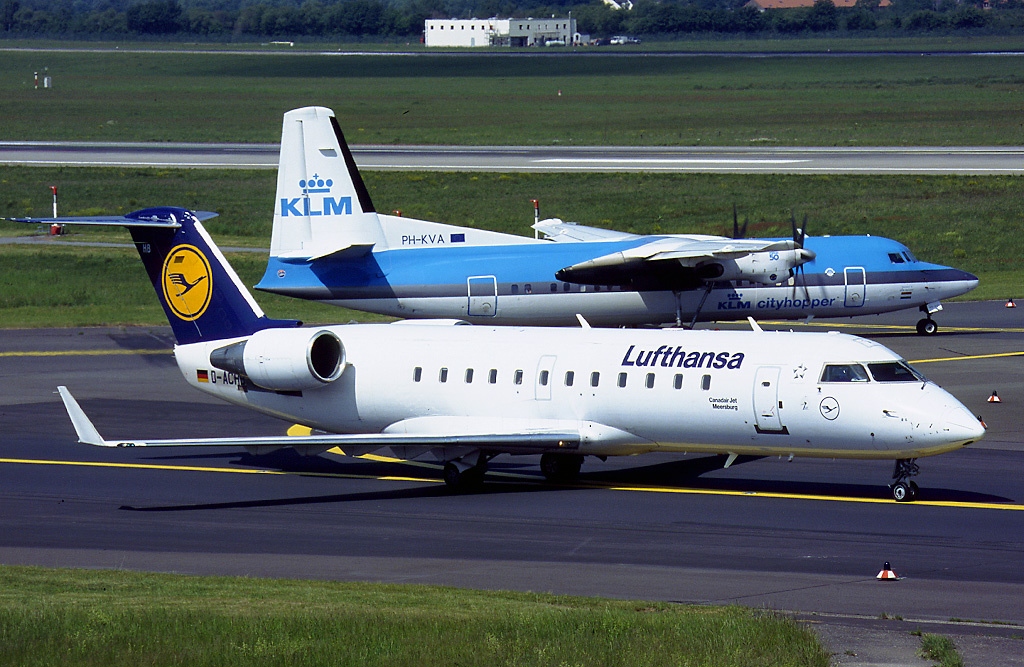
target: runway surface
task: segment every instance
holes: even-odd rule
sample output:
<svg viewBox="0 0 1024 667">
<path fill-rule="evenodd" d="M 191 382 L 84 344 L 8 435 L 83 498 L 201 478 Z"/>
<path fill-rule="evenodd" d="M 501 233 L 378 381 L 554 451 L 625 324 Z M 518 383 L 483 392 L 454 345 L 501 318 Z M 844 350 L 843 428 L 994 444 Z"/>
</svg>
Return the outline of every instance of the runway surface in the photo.
<svg viewBox="0 0 1024 667">
<path fill-rule="evenodd" d="M 67 384 L 105 437 L 158 437 L 282 433 L 286 424 L 216 402 L 186 387 L 170 354 L 169 329 L 153 328 L 0 331 L 0 562 L 262 576 L 428 583 L 703 603 L 732 603 L 794 611 L 814 625 L 834 650 L 858 652 L 858 658 L 839 656 L 839 664 L 885 664 L 894 654 L 911 656 L 894 664 L 914 664 L 912 629 L 952 634 L 967 647 L 968 664 L 1023 665 L 1024 608 L 1024 436 L 1019 417 L 1024 395 L 1024 308 L 1005 309 L 1001 302 L 946 304 L 936 337 L 916 336 L 914 312 L 816 324 L 816 328 L 868 334 L 899 352 L 984 417 L 990 428 L 985 440 L 959 452 L 921 460 L 920 501 L 898 505 L 887 496 L 892 463 L 770 458 L 741 462 L 723 471 L 720 457 L 651 455 L 587 462 L 579 485 L 549 486 L 540 479 L 536 457 L 498 457 L 482 493 L 449 495 L 435 465 L 325 455 L 308 459 L 286 452 L 257 458 L 235 450 L 110 450 L 78 445 L 54 387 Z M 903 580 L 881 584 L 874 577 L 886 560 Z M 986 402 L 994 389 L 1003 402 Z"/>
<path fill-rule="evenodd" d="M 381 170 L 524 172 L 690 172 L 818 174 L 823 173 L 875 174 L 1024 174 L 1024 147 L 869 147 L 861 148 L 733 147 L 540 147 L 374 146 L 352 146 L 353 155 L 360 169 Z M 279 144 L 181 144 L 58 142 L 0 142 L 0 165 L 219 168 L 277 169 Z"/>
</svg>

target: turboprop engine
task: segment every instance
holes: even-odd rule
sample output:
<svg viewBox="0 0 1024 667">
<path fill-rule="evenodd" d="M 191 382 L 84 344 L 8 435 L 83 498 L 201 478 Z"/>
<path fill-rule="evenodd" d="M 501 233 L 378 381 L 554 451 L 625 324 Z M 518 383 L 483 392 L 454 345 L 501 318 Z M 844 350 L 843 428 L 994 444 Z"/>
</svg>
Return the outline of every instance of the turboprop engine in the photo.
<svg viewBox="0 0 1024 667">
<path fill-rule="evenodd" d="M 726 258 L 702 263 L 696 267 L 701 279 L 736 280 L 746 280 L 768 285 L 774 285 L 785 281 L 792 276 L 795 269 L 805 263 L 814 259 L 815 252 L 796 246 L 790 241 L 779 242 L 779 247 L 751 253 L 733 258 Z"/>
<path fill-rule="evenodd" d="M 328 330 L 294 329 L 265 329 L 257 332 L 247 339 L 213 350 L 210 354 L 210 364 L 219 369 L 244 376 L 257 386 L 271 391 L 295 391 L 312 389 L 323 386 L 336 380 L 342 375 L 347 365 L 344 346 L 336 334 Z"/>
</svg>

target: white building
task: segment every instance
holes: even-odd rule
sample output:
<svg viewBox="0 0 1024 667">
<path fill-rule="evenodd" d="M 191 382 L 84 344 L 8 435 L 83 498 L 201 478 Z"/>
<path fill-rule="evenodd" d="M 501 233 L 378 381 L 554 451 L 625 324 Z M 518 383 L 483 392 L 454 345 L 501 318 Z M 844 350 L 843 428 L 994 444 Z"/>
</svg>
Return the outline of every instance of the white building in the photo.
<svg viewBox="0 0 1024 667">
<path fill-rule="evenodd" d="M 464 20 L 454 19 L 429 19 L 425 21 L 424 42 L 427 47 L 463 47 L 571 45 L 580 43 L 580 36 L 576 30 L 576 22 L 574 18 L 529 19 L 504 19 L 493 18 Z"/>
</svg>

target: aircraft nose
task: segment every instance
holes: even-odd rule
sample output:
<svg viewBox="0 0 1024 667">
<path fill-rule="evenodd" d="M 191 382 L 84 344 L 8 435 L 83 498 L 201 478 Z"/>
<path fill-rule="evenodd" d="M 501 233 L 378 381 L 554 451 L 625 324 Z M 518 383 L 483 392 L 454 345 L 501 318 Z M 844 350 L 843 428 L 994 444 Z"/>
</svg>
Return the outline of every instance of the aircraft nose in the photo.
<svg viewBox="0 0 1024 667">
<path fill-rule="evenodd" d="M 979 281 L 978 277 L 968 272 L 964 271 L 959 271 L 960 275 L 957 279 L 970 285 L 970 289 L 974 289 L 978 285 Z"/>
<path fill-rule="evenodd" d="M 956 406 L 948 410 L 943 432 L 950 440 L 956 442 L 971 442 L 981 439 L 985 432 L 985 427 L 982 422 L 962 405 L 957 402 Z"/>
</svg>

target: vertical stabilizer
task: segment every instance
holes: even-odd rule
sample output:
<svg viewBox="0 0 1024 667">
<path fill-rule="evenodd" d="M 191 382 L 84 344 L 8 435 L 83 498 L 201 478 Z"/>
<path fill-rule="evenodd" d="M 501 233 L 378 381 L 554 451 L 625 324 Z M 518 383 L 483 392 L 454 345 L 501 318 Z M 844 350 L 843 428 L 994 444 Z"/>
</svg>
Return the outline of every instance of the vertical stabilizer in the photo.
<svg viewBox="0 0 1024 667">
<path fill-rule="evenodd" d="M 183 344 L 246 336 L 264 328 L 297 326 L 297 322 L 267 318 L 194 213 L 185 209 L 165 207 L 147 209 L 126 215 L 120 222 L 128 227 L 178 343 Z"/>
<path fill-rule="evenodd" d="M 270 256 L 286 258 L 307 259 L 325 256 L 348 248 L 385 249 L 385 239 L 377 214 L 332 111 L 324 107 L 306 107 L 287 112 L 284 116 Z"/>
</svg>

